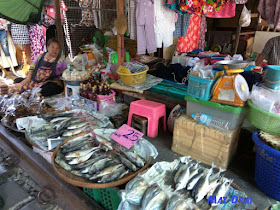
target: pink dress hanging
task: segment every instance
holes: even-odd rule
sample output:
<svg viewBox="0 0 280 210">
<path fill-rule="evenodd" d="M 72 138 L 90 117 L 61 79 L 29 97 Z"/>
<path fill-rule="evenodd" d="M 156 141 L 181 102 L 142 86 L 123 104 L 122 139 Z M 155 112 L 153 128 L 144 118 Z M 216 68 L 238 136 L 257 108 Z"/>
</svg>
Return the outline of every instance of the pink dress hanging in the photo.
<svg viewBox="0 0 280 210">
<path fill-rule="evenodd" d="M 212 18 L 230 18 L 235 16 L 236 3 L 234 2 L 229 2 L 225 3 L 221 9 L 213 13 L 205 15 L 207 16 L 205 17 Z"/>
</svg>

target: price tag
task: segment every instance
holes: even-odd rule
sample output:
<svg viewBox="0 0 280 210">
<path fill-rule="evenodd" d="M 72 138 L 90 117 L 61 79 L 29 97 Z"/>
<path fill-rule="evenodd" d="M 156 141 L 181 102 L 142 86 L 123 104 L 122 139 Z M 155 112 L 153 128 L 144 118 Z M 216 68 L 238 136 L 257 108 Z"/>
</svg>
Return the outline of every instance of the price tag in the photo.
<svg viewBox="0 0 280 210">
<path fill-rule="evenodd" d="M 144 134 L 133 128 L 125 124 L 118 129 L 118 130 L 113 133 L 110 137 L 112 139 L 121 145 L 129 149 L 141 138 Z"/>
</svg>

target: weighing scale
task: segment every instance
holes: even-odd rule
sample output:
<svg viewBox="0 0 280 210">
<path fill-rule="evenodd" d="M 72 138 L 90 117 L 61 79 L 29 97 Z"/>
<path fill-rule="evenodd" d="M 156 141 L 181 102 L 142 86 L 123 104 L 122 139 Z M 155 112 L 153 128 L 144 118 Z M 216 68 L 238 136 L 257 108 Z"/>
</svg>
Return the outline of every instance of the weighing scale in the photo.
<svg viewBox="0 0 280 210">
<path fill-rule="evenodd" d="M 213 91 L 212 97 L 211 101 L 219 103 L 232 105 L 241 107 L 244 106 L 249 96 L 249 88 L 247 83 L 244 77 L 238 73 L 244 72 L 244 70 L 242 69 L 230 69 L 229 71 L 227 67 L 224 67 L 228 70 L 226 70 L 226 74 L 220 77 L 214 86 Z"/>
</svg>

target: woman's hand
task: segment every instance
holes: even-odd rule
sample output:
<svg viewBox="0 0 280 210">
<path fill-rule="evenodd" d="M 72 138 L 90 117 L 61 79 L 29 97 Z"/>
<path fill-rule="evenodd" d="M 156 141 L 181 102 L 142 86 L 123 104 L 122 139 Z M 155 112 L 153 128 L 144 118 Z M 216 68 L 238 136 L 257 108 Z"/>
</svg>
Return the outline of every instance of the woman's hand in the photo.
<svg viewBox="0 0 280 210">
<path fill-rule="evenodd" d="M 21 89 L 24 84 L 20 83 L 16 83 L 14 86 L 14 89 L 19 92 L 21 92 Z"/>
</svg>

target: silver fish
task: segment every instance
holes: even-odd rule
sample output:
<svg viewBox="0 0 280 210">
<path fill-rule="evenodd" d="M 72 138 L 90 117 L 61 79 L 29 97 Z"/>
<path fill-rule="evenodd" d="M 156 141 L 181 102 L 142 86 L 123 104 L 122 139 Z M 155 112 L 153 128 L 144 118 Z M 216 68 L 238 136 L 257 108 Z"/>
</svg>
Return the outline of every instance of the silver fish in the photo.
<svg viewBox="0 0 280 210">
<path fill-rule="evenodd" d="M 128 159 L 138 167 L 140 168 L 144 166 L 145 165 L 145 161 L 140 157 L 136 154 L 132 152 L 126 151 L 128 152 L 123 152 Z"/>
<path fill-rule="evenodd" d="M 212 174 L 209 178 L 209 180 L 210 182 L 220 177 L 222 172 L 226 171 L 226 169 L 221 169 L 223 168 L 219 167 L 219 171 L 215 174 Z"/>
<path fill-rule="evenodd" d="M 206 176 L 201 177 L 197 184 L 195 186 L 192 193 L 196 203 L 200 202 L 205 196 L 207 193 L 207 189 L 209 185 L 209 178 L 213 171 L 213 167 L 210 169 L 209 169 Z"/>
<path fill-rule="evenodd" d="M 121 179 L 122 178 L 127 174 L 129 173 L 129 170 L 124 171 L 121 175 L 120 173 L 120 176 L 116 179 Z"/>
<path fill-rule="evenodd" d="M 111 182 L 117 179 L 125 170 L 125 166 L 122 166 L 120 167 L 114 171 L 110 174 L 108 174 L 102 177 L 100 181 L 101 182 Z"/>
<path fill-rule="evenodd" d="M 79 169 L 83 169 L 90 166 L 96 162 L 97 161 L 103 158 L 102 156 L 97 156 L 97 157 L 90 159 L 82 163 L 78 164 L 73 167 L 73 169 L 77 170 Z"/>
<path fill-rule="evenodd" d="M 89 167 L 88 172 L 82 171 L 82 173 L 86 173 L 93 174 L 105 168 L 106 167 L 106 163 L 111 159 L 107 158 L 103 158 L 105 159 L 101 159 L 97 161 L 92 165 Z"/>
<path fill-rule="evenodd" d="M 100 143 L 107 147 L 109 150 L 113 150 L 113 147 L 111 143 L 104 138 L 100 136 L 96 136 L 96 140 Z"/>
<path fill-rule="evenodd" d="M 130 170 L 135 171 L 137 170 L 137 168 L 132 162 L 127 159 L 122 155 L 119 155 L 119 157 L 121 161 L 121 163 L 122 163 L 130 169 Z"/>
<path fill-rule="evenodd" d="M 218 198 L 226 196 L 230 186 L 233 181 L 234 180 L 229 180 L 227 179 L 214 190 L 213 195 L 214 195 Z M 218 203 L 214 203 L 214 202 L 210 205 L 214 206 L 218 205 Z"/>
<path fill-rule="evenodd" d="M 155 197 L 155 196 L 161 192 L 161 189 L 157 186 L 159 185 L 154 184 L 150 186 L 146 191 L 143 197 L 142 202 L 142 208 L 145 209 L 145 208 L 151 199 Z"/>
<path fill-rule="evenodd" d="M 182 171 L 185 169 L 186 165 L 184 162 L 183 164 L 179 165 L 179 168 L 175 174 L 174 178 L 174 182 L 177 183 L 179 177 Z"/>
<path fill-rule="evenodd" d="M 74 129 L 76 130 L 72 130 L 66 131 L 65 134 L 64 132 L 62 136 L 68 136 L 68 137 L 76 135 L 82 132 L 86 127 L 81 127 L 83 128 Z"/>
<path fill-rule="evenodd" d="M 120 164 L 106 168 L 101 171 L 100 171 L 92 176 L 91 175 L 90 180 L 94 180 L 103 176 L 108 175 L 106 174 L 110 174 L 112 173 L 120 167 L 122 167 L 122 164 Z"/>
<path fill-rule="evenodd" d="M 63 149 L 62 150 L 61 149 L 62 153 L 66 154 L 65 153 L 73 152 L 74 151 L 88 148 L 92 146 L 92 144 L 86 141 L 82 142 L 80 142 L 80 143 L 72 147 Z"/>
<path fill-rule="evenodd" d="M 75 146 L 77 144 L 89 139 L 91 136 L 92 138 L 92 134 L 90 133 L 88 133 L 82 136 L 77 137 L 69 141 L 60 147 L 63 148 L 69 148 Z"/>
<path fill-rule="evenodd" d="M 93 148 L 88 148 L 83 150 L 79 150 L 77 151 L 71 152 L 65 155 L 65 158 L 71 158 L 80 157 L 85 155 L 89 153 L 98 149 L 100 148 L 96 147 L 91 147 Z"/>
<path fill-rule="evenodd" d="M 71 117 L 58 117 L 53 119 L 49 122 L 51 123 L 55 124 L 53 123 L 58 123 L 58 122 L 71 119 Z"/>
<path fill-rule="evenodd" d="M 61 166 L 63 168 L 68 171 L 72 170 L 72 167 L 63 159 L 56 157 L 55 162 Z"/>
<path fill-rule="evenodd" d="M 85 126 L 88 125 L 88 122 L 79 122 L 81 123 L 74 124 L 67 127 L 68 130 L 71 130 L 80 128 Z"/>
<path fill-rule="evenodd" d="M 126 187 L 127 189 L 127 197 L 126 200 L 135 205 L 140 205 L 142 201 L 144 194 L 148 188 L 149 186 L 147 182 L 142 178 L 139 176 L 136 177 L 130 181 L 128 183 Z"/>
<path fill-rule="evenodd" d="M 66 127 L 67 127 L 70 122 L 72 118 L 65 120 L 59 123 L 55 124 L 53 128 L 58 131 L 60 131 Z"/>
<path fill-rule="evenodd" d="M 190 174 L 190 169 L 191 165 L 186 165 L 185 167 L 180 174 L 177 180 L 176 187 L 176 191 L 180 190 L 186 187 L 187 184 L 189 180 Z"/>
<path fill-rule="evenodd" d="M 92 152 L 91 152 L 84 156 L 72 159 L 68 164 L 73 165 L 74 164 L 78 164 L 86 161 L 91 157 L 94 152 L 93 150 Z"/>
<path fill-rule="evenodd" d="M 221 184 L 222 184 L 223 180 L 223 177 L 221 177 L 216 180 L 212 180 L 210 183 L 210 184 L 207 195 L 206 199 L 207 198 L 208 200 L 209 196 L 213 195 L 214 192 L 217 187 Z"/>
<path fill-rule="evenodd" d="M 144 208 L 145 209 L 149 210 L 152 209 L 163 209 L 165 202 L 167 198 L 167 196 L 163 190 L 160 190 L 160 192 L 149 200 L 149 201 Z"/>
</svg>

